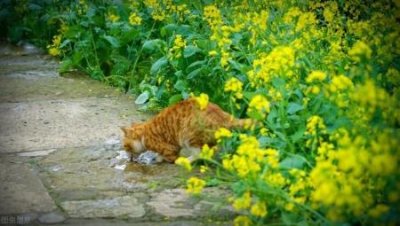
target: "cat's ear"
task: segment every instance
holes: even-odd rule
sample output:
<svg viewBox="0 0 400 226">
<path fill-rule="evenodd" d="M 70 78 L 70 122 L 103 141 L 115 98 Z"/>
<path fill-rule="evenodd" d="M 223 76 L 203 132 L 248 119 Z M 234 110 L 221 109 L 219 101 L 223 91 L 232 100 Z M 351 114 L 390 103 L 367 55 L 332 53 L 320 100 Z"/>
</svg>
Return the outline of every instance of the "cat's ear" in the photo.
<svg viewBox="0 0 400 226">
<path fill-rule="evenodd" d="M 120 126 L 121 130 L 123 131 L 125 136 L 128 134 L 129 128 L 128 127 Z"/>
</svg>

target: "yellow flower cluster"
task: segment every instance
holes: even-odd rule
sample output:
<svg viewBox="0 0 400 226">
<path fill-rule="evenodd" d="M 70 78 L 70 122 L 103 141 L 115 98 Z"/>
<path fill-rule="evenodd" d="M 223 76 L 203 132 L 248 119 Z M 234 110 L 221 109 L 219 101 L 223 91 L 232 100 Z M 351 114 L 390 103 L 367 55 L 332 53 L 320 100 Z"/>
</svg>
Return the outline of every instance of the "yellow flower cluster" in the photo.
<svg viewBox="0 0 400 226">
<path fill-rule="evenodd" d="M 173 1 L 171 0 L 165 0 L 167 1 L 166 5 L 167 5 L 166 9 L 167 9 L 168 14 L 176 14 L 180 21 L 183 21 L 186 15 L 190 14 L 190 10 L 188 9 L 186 4 L 175 5 Z"/>
<path fill-rule="evenodd" d="M 318 154 L 317 163 L 310 173 L 310 182 L 313 188 L 311 195 L 311 200 L 315 208 L 322 207 L 328 208 L 327 216 L 330 220 L 337 221 L 342 219 L 345 215 L 350 213 L 354 216 L 360 216 L 367 212 L 370 217 L 377 218 L 388 211 L 388 206 L 379 202 L 381 198 L 376 199 L 377 190 L 381 190 L 391 183 L 381 178 L 395 174 L 400 160 L 396 154 L 396 149 L 400 143 L 396 140 L 391 139 L 391 134 L 387 132 L 380 133 L 377 137 L 369 141 L 359 135 L 351 140 L 348 132 L 342 129 L 339 136 L 333 139 L 339 139 L 337 149 L 332 145 L 322 144 Z M 400 194 L 397 188 L 387 192 L 387 199 L 391 202 L 397 201 Z"/>
<path fill-rule="evenodd" d="M 257 41 L 258 39 L 259 41 L 259 37 L 267 28 L 267 23 L 269 14 L 268 13 L 266 10 L 262 10 L 258 13 L 252 13 L 248 14 L 246 19 L 250 22 L 250 26 L 246 26 L 246 28 L 250 31 L 251 35 L 250 43 L 253 45 L 255 45 Z"/>
<path fill-rule="evenodd" d="M 323 118 L 319 117 L 321 116 L 313 115 L 315 116 L 311 116 L 307 121 L 306 130 L 306 134 L 314 135 L 326 133 L 326 126 L 325 126 Z"/>
<path fill-rule="evenodd" d="M 331 82 L 329 86 L 329 91 L 333 93 L 338 92 L 339 92 L 354 88 L 353 87 L 353 83 L 347 76 L 343 75 L 336 75 L 338 76 L 334 76 L 331 80 Z"/>
<path fill-rule="evenodd" d="M 229 138 L 232 137 L 232 132 L 229 130 L 225 128 L 222 127 L 215 131 L 215 135 L 214 133 L 215 138 L 218 142 L 222 140 L 221 139 L 225 138 Z"/>
<path fill-rule="evenodd" d="M 248 191 L 241 196 L 241 197 L 234 199 L 232 199 L 233 201 L 232 205 L 235 210 L 241 210 L 249 208 L 251 205 L 251 193 Z"/>
<path fill-rule="evenodd" d="M 360 62 L 363 58 L 368 59 L 370 59 L 372 54 L 372 51 L 368 45 L 362 41 L 357 41 L 348 52 L 348 54 L 352 60 L 353 59 L 356 62 Z"/>
<path fill-rule="evenodd" d="M 230 38 L 231 34 L 236 30 L 232 27 L 228 26 L 224 24 L 221 14 L 218 8 L 214 5 L 209 5 L 204 7 L 203 17 L 208 23 L 211 29 L 212 35 L 210 36 L 210 40 L 216 41 L 217 45 L 220 50 L 220 62 L 221 66 L 225 68 L 228 64 L 228 62 L 231 57 L 229 50 L 232 42 Z M 214 52 L 213 55 L 216 53 L 218 52 Z"/>
<path fill-rule="evenodd" d="M 132 25 L 140 25 L 142 21 L 142 19 L 136 12 L 132 12 L 129 17 L 129 23 Z"/>
<path fill-rule="evenodd" d="M 221 14 L 218 8 L 214 5 L 209 5 L 204 7 L 204 13 L 203 11 L 204 17 L 204 19 L 207 21 L 211 28 L 213 30 L 222 25 L 223 23 Z"/>
<path fill-rule="evenodd" d="M 234 97 L 237 99 L 242 99 L 243 97 L 243 92 L 242 94 L 243 87 L 243 83 L 238 79 L 234 77 L 231 78 L 225 82 L 224 91 L 227 92 L 232 92 Z"/>
<path fill-rule="evenodd" d="M 263 95 L 257 94 L 251 100 L 249 104 L 249 109 L 248 107 L 247 113 L 251 115 L 251 114 L 256 113 L 262 117 L 263 118 L 265 117 L 268 112 L 269 114 L 270 108 L 270 103 Z"/>
<path fill-rule="evenodd" d="M 182 56 L 182 52 L 183 50 L 186 46 L 186 42 L 182 37 L 181 35 L 176 35 L 175 40 L 174 38 L 174 43 L 173 47 L 169 49 L 170 56 L 174 58 L 180 58 Z"/>
<path fill-rule="evenodd" d="M 62 39 L 61 35 L 56 35 L 53 37 L 52 44 L 47 46 L 48 50 L 50 55 L 55 56 L 59 56 L 60 54 L 61 53 L 59 48 L 61 43 L 61 39 Z"/>
<path fill-rule="evenodd" d="M 187 188 L 186 190 L 188 193 L 196 195 L 196 194 L 200 194 L 204 187 L 205 187 L 206 183 L 205 181 L 196 177 L 192 177 L 187 180 Z"/>
<path fill-rule="evenodd" d="M 338 4 L 335 2 L 329 2 L 324 8 L 323 15 L 326 22 L 330 23 L 334 23 L 336 14 L 337 14 L 338 10 Z"/>
<path fill-rule="evenodd" d="M 159 21 L 163 21 L 166 17 L 166 10 L 161 6 L 164 5 L 164 2 L 161 2 L 161 5 L 158 0 L 143 0 L 143 2 L 147 8 L 148 7 L 151 11 L 151 15 L 154 20 Z"/>
<path fill-rule="evenodd" d="M 316 23 L 316 18 L 314 14 L 315 13 L 309 12 L 305 12 L 301 14 L 298 19 L 295 30 L 297 31 L 297 32 L 302 30 L 308 27 L 308 26 L 315 25 Z"/>
<path fill-rule="evenodd" d="M 113 23 L 118 21 L 120 18 L 119 16 L 113 13 L 109 13 L 107 16 L 107 19 L 112 22 L 113 22 Z"/>
<path fill-rule="evenodd" d="M 203 110 L 208 106 L 209 98 L 207 94 L 202 93 L 198 96 L 196 96 L 194 97 L 201 111 L 202 110 Z"/>
<path fill-rule="evenodd" d="M 246 216 L 241 215 L 241 216 L 236 217 L 234 220 L 233 225 L 236 226 L 249 226 L 253 225 L 252 221 Z"/>
<path fill-rule="evenodd" d="M 214 148 L 210 148 L 207 144 L 204 144 L 201 150 L 199 157 L 203 159 L 209 160 L 213 157 L 215 152 Z"/>
<path fill-rule="evenodd" d="M 306 81 L 306 83 L 311 84 L 317 82 L 321 83 L 322 82 L 324 81 L 326 77 L 327 77 L 325 72 L 319 71 L 313 71 L 307 76 Z M 320 92 L 320 87 L 318 84 L 314 84 L 314 85 L 308 87 L 306 93 L 319 94 Z"/>
<path fill-rule="evenodd" d="M 262 201 L 260 201 L 256 203 L 251 207 L 250 212 L 253 216 L 260 217 L 264 217 L 266 216 L 268 212 L 267 213 L 266 203 Z"/>
<path fill-rule="evenodd" d="M 236 154 L 230 156 L 226 156 L 223 160 L 223 167 L 228 170 L 236 173 L 240 177 L 245 177 L 249 175 L 253 175 L 261 170 L 261 164 L 269 164 L 270 167 L 275 168 L 279 165 L 279 157 L 277 151 L 273 149 L 260 149 L 258 140 L 253 136 L 249 136 L 242 134 L 240 136 L 241 143 L 237 149 Z"/>
<path fill-rule="evenodd" d="M 248 72 L 247 75 L 250 81 L 250 84 L 254 87 L 261 87 L 269 83 L 273 77 L 283 74 L 290 79 L 293 75 L 293 71 L 290 71 L 294 65 L 295 61 L 295 52 L 293 48 L 286 46 L 278 46 L 273 49 L 269 54 L 262 53 L 253 63 L 253 69 Z"/>
<path fill-rule="evenodd" d="M 189 159 L 185 157 L 179 157 L 175 160 L 175 164 L 178 165 L 182 166 L 184 168 L 188 171 L 191 171 L 192 169 L 191 163 Z"/>
<path fill-rule="evenodd" d="M 313 71 L 307 76 L 306 81 L 308 83 L 312 83 L 316 81 L 318 82 L 322 82 L 327 77 L 325 72 L 320 71 L 316 70 L 318 71 Z"/>
</svg>

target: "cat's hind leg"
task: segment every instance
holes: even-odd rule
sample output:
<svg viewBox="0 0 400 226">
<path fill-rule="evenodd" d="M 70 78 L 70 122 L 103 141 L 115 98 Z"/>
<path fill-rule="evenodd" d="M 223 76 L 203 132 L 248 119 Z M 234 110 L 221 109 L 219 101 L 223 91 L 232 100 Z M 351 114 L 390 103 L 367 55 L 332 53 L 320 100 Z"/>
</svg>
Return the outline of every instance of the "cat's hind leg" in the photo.
<svg viewBox="0 0 400 226">
<path fill-rule="evenodd" d="M 200 151 L 201 153 L 201 148 L 199 147 L 192 146 L 187 143 L 185 143 L 183 147 L 180 151 L 180 156 L 188 158 L 188 159 L 190 162 L 194 162 L 195 160 L 199 159 Z"/>
</svg>

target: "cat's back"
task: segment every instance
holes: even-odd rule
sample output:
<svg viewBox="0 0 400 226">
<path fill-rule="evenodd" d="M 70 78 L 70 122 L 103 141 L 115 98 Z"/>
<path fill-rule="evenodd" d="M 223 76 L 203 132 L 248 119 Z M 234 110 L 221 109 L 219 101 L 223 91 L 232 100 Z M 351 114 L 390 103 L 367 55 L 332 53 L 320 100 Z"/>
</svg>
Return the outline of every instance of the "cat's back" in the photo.
<svg viewBox="0 0 400 226">
<path fill-rule="evenodd" d="M 175 143 L 179 141 L 178 137 L 181 132 L 190 122 L 193 117 L 193 113 L 195 109 L 196 105 L 195 100 L 191 99 L 187 99 L 180 102 L 176 104 L 166 108 L 163 110 L 151 120 L 148 122 L 147 128 L 148 132 L 153 135 L 162 137 L 167 140 L 171 143 Z"/>
</svg>

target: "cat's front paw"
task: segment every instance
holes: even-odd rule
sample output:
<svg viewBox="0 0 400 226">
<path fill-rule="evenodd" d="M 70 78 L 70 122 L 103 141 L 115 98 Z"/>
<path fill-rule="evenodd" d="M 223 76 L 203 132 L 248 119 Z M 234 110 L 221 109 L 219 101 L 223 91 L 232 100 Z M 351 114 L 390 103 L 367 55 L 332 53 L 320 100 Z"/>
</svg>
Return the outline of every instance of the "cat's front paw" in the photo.
<svg viewBox="0 0 400 226">
<path fill-rule="evenodd" d="M 151 164 L 155 164 L 159 162 L 160 162 L 161 156 L 157 153 L 150 150 L 147 151 L 142 153 L 138 156 L 138 157 L 136 161 L 141 164 L 149 165 Z"/>
</svg>

